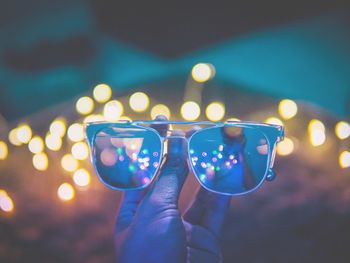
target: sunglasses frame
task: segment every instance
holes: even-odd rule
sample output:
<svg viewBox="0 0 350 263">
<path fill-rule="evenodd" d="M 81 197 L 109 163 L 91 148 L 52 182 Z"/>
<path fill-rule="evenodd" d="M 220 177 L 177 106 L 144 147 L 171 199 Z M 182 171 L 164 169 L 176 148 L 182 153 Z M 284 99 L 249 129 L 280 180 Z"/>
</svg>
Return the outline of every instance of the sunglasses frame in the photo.
<svg viewBox="0 0 350 263">
<path fill-rule="evenodd" d="M 99 174 L 96 167 L 96 156 L 93 150 L 96 136 L 102 129 L 115 127 L 122 128 L 130 128 L 134 127 L 143 129 L 154 132 L 159 137 L 161 145 L 160 154 L 160 163 L 162 163 L 164 159 L 164 141 L 170 138 L 183 138 L 187 140 L 188 154 L 187 161 L 200 185 L 209 191 L 219 194 L 231 196 L 237 196 L 247 194 L 258 189 L 265 180 L 272 181 L 276 175 L 272 168 L 273 168 L 276 152 L 276 144 L 284 139 L 284 127 L 280 125 L 253 122 L 231 121 L 221 122 L 199 121 L 160 121 L 156 120 L 150 121 L 135 121 L 123 120 L 116 122 L 92 122 L 84 124 L 85 134 L 85 139 L 89 146 L 90 150 L 90 159 L 97 175 L 102 183 L 113 190 L 125 191 L 134 190 L 140 190 L 145 188 L 153 182 L 157 175 L 159 170 L 162 165 L 158 166 L 154 173 L 152 180 L 148 183 L 139 187 L 125 189 L 112 186 L 106 183 Z M 248 128 L 256 129 L 262 133 L 267 140 L 268 150 L 267 163 L 264 175 L 260 182 L 253 188 L 244 192 L 236 193 L 226 193 L 217 191 L 210 189 L 203 184 L 196 174 L 194 167 L 190 159 L 190 148 L 191 140 L 195 134 L 199 133 L 205 130 L 227 126 L 227 125 L 231 127 Z M 151 127 L 142 125 L 207 125 L 210 127 L 205 127 L 192 133 L 189 137 L 176 135 L 163 136 L 155 129 Z"/>
</svg>

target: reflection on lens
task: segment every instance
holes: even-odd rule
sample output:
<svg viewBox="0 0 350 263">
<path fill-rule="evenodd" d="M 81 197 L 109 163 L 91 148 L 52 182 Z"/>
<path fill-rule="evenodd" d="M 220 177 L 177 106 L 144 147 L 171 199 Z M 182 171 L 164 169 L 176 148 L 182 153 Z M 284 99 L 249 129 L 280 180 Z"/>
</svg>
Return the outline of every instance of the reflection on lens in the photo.
<svg viewBox="0 0 350 263">
<path fill-rule="evenodd" d="M 190 158 L 196 175 L 199 180 L 207 189 L 218 192 L 230 194 L 239 194 L 253 189 L 260 184 L 266 174 L 269 148 L 267 141 L 263 133 L 253 128 L 247 127 L 234 127 L 226 124 L 226 126 L 210 128 L 200 131 L 194 134 L 190 142 Z"/>
<path fill-rule="evenodd" d="M 130 189 L 142 187 L 148 185 L 154 177 L 159 165 L 161 153 L 161 142 L 159 136 L 152 131 L 142 128 L 137 128 L 133 127 L 127 128 L 117 128 L 113 127 L 101 130 L 96 136 L 93 148 L 95 160 L 95 167 L 97 172 L 104 183 L 114 188 L 123 189 Z"/>
</svg>

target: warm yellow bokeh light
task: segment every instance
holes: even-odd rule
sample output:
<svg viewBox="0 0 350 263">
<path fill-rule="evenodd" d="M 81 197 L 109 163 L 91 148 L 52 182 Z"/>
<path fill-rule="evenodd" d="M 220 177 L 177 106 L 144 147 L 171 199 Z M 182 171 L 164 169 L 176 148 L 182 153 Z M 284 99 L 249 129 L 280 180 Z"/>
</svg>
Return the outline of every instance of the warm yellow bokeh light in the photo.
<svg viewBox="0 0 350 263">
<path fill-rule="evenodd" d="M 8 138 L 11 144 L 16 146 L 20 146 L 22 144 L 19 140 L 17 136 L 17 132 L 18 128 L 16 128 L 12 129 L 9 133 Z"/>
<path fill-rule="evenodd" d="M 156 104 L 151 110 L 151 118 L 154 119 L 159 115 L 163 115 L 167 117 L 167 119 L 170 119 L 170 115 L 171 115 L 169 108 L 166 105 L 162 104 Z"/>
<path fill-rule="evenodd" d="M 192 73 L 191 71 L 192 77 L 195 81 L 200 82 L 200 83 L 205 82 L 213 78 L 215 74 L 215 69 L 213 65 L 205 63 L 198 63 L 200 64 L 196 64 L 192 69 Z"/>
<path fill-rule="evenodd" d="M 321 121 L 316 119 L 312 119 L 309 123 L 308 128 L 308 132 L 311 133 L 311 132 L 316 130 L 320 130 L 324 132 L 325 132 L 325 126 Z"/>
<path fill-rule="evenodd" d="M 210 104 L 209 104 L 206 109 L 206 115 L 209 120 L 214 121 L 218 121 L 222 119 L 224 117 L 225 113 L 225 108 L 223 104 L 218 102 L 214 102 Z"/>
<path fill-rule="evenodd" d="M 94 108 L 94 102 L 90 97 L 84 96 L 86 97 L 81 97 L 76 103 L 76 108 L 77 112 L 83 115 L 84 115 L 88 114 L 92 112 Z"/>
<path fill-rule="evenodd" d="M 281 117 L 287 120 L 292 118 L 297 114 L 298 108 L 296 103 L 292 100 L 286 99 L 282 99 L 284 100 L 281 100 L 278 107 L 278 111 Z"/>
<path fill-rule="evenodd" d="M 18 127 L 16 137 L 17 135 L 18 140 L 22 143 L 28 143 L 32 137 L 32 131 L 29 125 L 25 124 L 23 124 Z"/>
<path fill-rule="evenodd" d="M 66 154 L 62 157 L 61 161 L 61 165 L 63 169 L 69 172 L 73 172 L 78 169 L 79 165 L 78 161 L 70 154 Z"/>
<path fill-rule="evenodd" d="M 14 205 L 13 201 L 4 190 L 0 190 L 0 209 L 5 212 L 10 212 L 14 210 Z"/>
<path fill-rule="evenodd" d="M 83 125 L 78 123 L 73 123 L 75 124 L 70 125 L 67 132 L 68 137 L 71 141 L 76 142 L 82 141 L 84 138 L 84 129 Z"/>
<path fill-rule="evenodd" d="M 314 119 L 310 121 L 308 127 L 308 131 L 310 139 L 311 144 L 314 146 L 319 146 L 325 143 L 326 139 L 325 127 L 323 123 L 320 121 L 316 119 Z"/>
<path fill-rule="evenodd" d="M 109 85 L 105 84 L 100 84 L 96 86 L 95 87 L 93 91 L 93 96 L 96 101 L 100 103 L 103 103 L 107 101 L 111 98 L 112 94 L 112 90 Z"/>
<path fill-rule="evenodd" d="M 196 120 L 200 115 L 200 109 L 199 105 L 195 102 L 191 101 L 188 101 L 183 104 L 181 108 L 181 114 L 184 119 L 190 121 Z"/>
<path fill-rule="evenodd" d="M 80 160 L 84 160 L 88 158 L 89 154 L 89 149 L 86 143 L 84 142 L 78 142 L 74 144 L 73 145 L 71 151 L 74 158 Z"/>
<path fill-rule="evenodd" d="M 57 135 L 52 134 L 48 133 L 45 138 L 45 143 L 48 149 L 52 150 L 53 151 L 57 151 L 61 149 L 62 143 L 62 138 Z"/>
<path fill-rule="evenodd" d="M 68 183 L 64 183 L 60 185 L 57 192 L 59 198 L 63 201 L 68 201 L 73 199 L 75 195 L 75 191 L 72 185 Z"/>
<path fill-rule="evenodd" d="M 283 122 L 279 119 L 275 117 L 270 117 L 268 118 L 264 121 L 264 122 L 268 124 L 277 125 L 278 125 L 282 126 L 283 124 Z"/>
<path fill-rule="evenodd" d="M 136 92 L 130 96 L 129 103 L 130 107 L 136 112 L 141 112 L 145 111 L 148 107 L 150 102 L 149 98 L 145 93 L 141 92 Z"/>
<path fill-rule="evenodd" d="M 44 149 L 44 144 L 43 139 L 39 136 L 34 136 L 30 141 L 28 145 L 30 152 L 34 153 L 34 154 L 42 152 Z"/>
<path fill-rule="evenodd" d="M 282 156 L 286 156 L 291 154 L 294 150 L 294 144 L 292 139 L 285 137 L 283 141 L 280 141 L 277 145 L 277 153 Z"/>
<path fill-rule="evenodd" d="M 67 127 L 66 126 L 66 120 L 63 118 L 56 118 L 51 124 L 49 129 L 51 134 L 53 134 L 57 136 L 62 137 L 65 135 Z"/>
<path fill-rule="evenodd" d="M 349 168 L 350 166 L 350 152 L 348 151 L 344 151 L 340 154 L 339 159 L 339 164 L 341 168 Z"/>
<path fill-rule="evenodd" d="M 8 147 L 6 143 L 2 141 L 0 141 L 0 160 L 5 160 L 7 158 L 8 154 Z"/>
<path fill-rule="evenodd" d="M 90 114 L 92 115 L 87 115 L 89 116 L 85 117 L 83 122 L 85 123 L 96 122 L 101 122 L 105 120 L 103 115 L 99 114 Z"/>
<path fill-rule="evenodd" d="M 90 173 L 85 169 L 81 168 L 74 172 L 73 179 L 76 185 L 83 187 L 89 185 L 90 181 Z"/>
<path fill-rule="evenodd" d="M 118 121 L 120 117 L 121 116 L 122 116 L 124 109 L 123 110 L 123 105 L 117 100 L 113 100 L 108 102 L 107 102 L 104 107 L 103 114 L 106 121 L 111 121 L 109 122 Z"/>
<path fill-rule="evenodd" d="M 32 161 L 34 168 L 40 171 L 44 171 L 47 170 L 48 166 L 48 158 L 46 154 L 44 153 L 38 153 L 33 156 Z"/>
<path fill-rule="evenodd" d="M 350 125 L 349 123 L 344 121 L 341 121 L 337 123 L 335 128 L 335 132 L 338 138 L 344 140 L 342 139 L 346 139 L 350 137 Z"/>
</svg>

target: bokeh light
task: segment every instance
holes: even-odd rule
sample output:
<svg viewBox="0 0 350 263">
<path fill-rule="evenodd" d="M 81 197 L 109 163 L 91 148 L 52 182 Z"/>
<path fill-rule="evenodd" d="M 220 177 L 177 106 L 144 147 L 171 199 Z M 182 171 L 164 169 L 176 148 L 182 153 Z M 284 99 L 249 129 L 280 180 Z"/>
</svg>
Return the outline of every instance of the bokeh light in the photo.
<svg viewBox="0 0 350 263">
<path fill-rule="evenodd" d="M 80 160 L 84 160 L 88 158 L 89 154 L 89 149 L 86 143 L 84 142 L 78 142 L 74 144 L 73 145 L 71 151 L 74 158 Z"/>
<path fill-rule="evenodd" d="M 89 115 L 85 117 L 83 122 L 85 123 L 96 122 L 100 122 L 105 120 L 103 115 L 99 114 L 93 114 Z"/>
<path fill-rule="evenodd" d="M 112 94 L 112 90 L 109 85 L 105 84 L 100 84 L 96 86 L 95 87 L 93 91 L 93 96 L 96 101 L 100 103 L 102 103 L 106 102 L 111 98 Z"/>
<path fill-rule="evenodd" d="M 63 201 L 67 201 L 72 200 L 75 196 L 75 191 L 72 185 L 68 183 L 64 183 L 60 185 L 57 191 L 58 197 Z"/>
<path fill-rule="evenodd" d="M 206 115 L 209 120 L 214 121 L 219 121 L 224 117 L 225 113 L 225 108 L 223 104 L 218 102 L 213 102 L 208 105 L 206 109 Z"/>
<path fill-rule="evenodd" d="M 63 137 L 65 135 L 67 127 L 66 126 L 66 120 L 64 118 L 60 117 L 60 118 L 55 119 L 51 124 L 49 129 L 51 134 L 61 137 Z"/>
<path fill-rule="evenodd" d="M 4 190 L 0 190 L 0 209 L 5 212 L 12 212 L 14 209 L 14 205 L 13 201 Z"/>
<path fill-rule="evenodd" d="M 274 117 L 270 117 L 268 118 L 264 121 L 264 122 L 268 124 L 277 125 L 278 125 L 282 126 L 283 124 L 283 122 L 278 118 Z"/>
<path fill-rule="evenodd" d="M 349 168 L 350 166 L 350 152 L 348 151 L 343 151 L 339 156 L 339 164 L 341 168 Z"/>
<path fill-rule="evenodd" d="M 156 104 L 151 110 L 151 118 L 154 119 L 159 115 L 163 115 L 167 117 L 167 119 L 170 119 L 171 114 L 169 109 L 166 105 L 162 104 Z"/>
<path fill-rule="evenodd" d="M 31 127 L 27 124 L 22 124 L 18 126 L 17 133 L 16 135 L 18 139 L 21 143 L 25 143 L 25 144 L 29 142 L 32 136 L 32 131 Z"/>
<path fill-rule="evenodd" d="M 70 154 L 66 154 L 62 157 L 61 161 L 61 165 L 64 170 L 69 172 L 73 172 L 77 170 L 79 166 L 79 164 L 77 160 Z"/>
<path fill-rule="evenodd" d="M 44 153 L 38 153 L 33 156 L 32 161 L 34 168 L 40 171 L 44 171 L 47 170 L 48 166 L 48 158 L 46 154 Z"/>
<path fill-rule="evenodd" d="M 3 141 L 0 141 L 0 160 L 5 160 L 7 158 L 8 154 L 8 148 L 7 144 Z"/>
<path fill-rule="evenodd" d="M 149 99 L 149 98 L 145 93 L 141 92 L 136 92 L 130 96 L 129 103 L 130 106 L 132 110 L 133 110 L 136 112 L 141 112 L 145 111 L 148 107 L 150 102 Z"/>
<path fill-rule="evenodd" d="M 238 122 L 242 121 L 238 118 L 232 117 L 233 118 L 228 118 L 227 121 L 230 122 L 230 121 L 234 122 Z"/>
<path fill-rule="evenodd" d="M 44 143 L 43 139 L 39 136 L 34 136 L 30 141 L 28 145 L 29 151 L 35 154 L 42 152 L 44 149 Z"/>
<path fill-rule="evenodd" d="M 9 133 L 8 138 L 11 144 L 16 146 L 20 146 L 22 144 L 21 141 L 20 142 L 17 136 L 17 132 L 18 128 L 16 128 L 12 129 Z"/>
<path fill-rule="evenodd" d="M 62 145 L 62 141 L 61 137 L 58 136 L 53 134 L 48 133 L 45 138 L 45 143 L 48 149 L 53 150 L 51 151 L 56 151 L 60 150 Z"/>
<path fill-rule="evenodd" d="M 292 154 L 294 150 L 294 144 L 293 140 L 287 137 L 285 137 L 283 141 L 280 141 L 277 145 L 277 154 L 281 155 L 282 156 L 286 156 Z"/>
<path fill-rule="evenodd" d="M 85 169 L 81 168 L 74 172 L 73 179 L 75 184 L 79 186 L 84 187 L 90 184 L 90 173 Z"/>
<path fill-rule="evenodd" d="M 286 99 L 282 99 L 284 100 L 281 100 L 278 107 L 278 111 L 281 117 L 287 120 L 292 118 L 297 114 L 298 108 L 296 103 L 292 100 Z"/>
<path fill-rule="evenodd" d="M 118 121 L 120 117 L 123 113 L 124 109 L 123 110 L 123 105 L 117 100 L 114 100 L 107 102 L 104 107 L 103 114 L 103 115 L 106 121 L 115 122 L 113 121 Z"/>
<path fill-rule="evenodd" d="M 337 123 L 335 127 L 335 132 L 338 138 L 343 140 L 349 138 L 350 136 L 350 125 L 349 123 L 344 121 L 341 121 Z"/>
<path fill-rule="evenodd" d="M 316 119 L 312 119 L 309 123 L 308 128 L 308 132 L 311 133 L 311 132 L 316 130 L 320 130 L 324 132 L 325 132 L 325 126 L 321 121 Z"/>
<path fill-rule="evenodd" d="M 323 123 L 321 121 L 314 119 L 310 121 L 308 127 L 308 131 L 311 144 L 316 147 L 321 145 L 325 143 L 326 139 L 325 127 Z"/>
<path fill-rule="evenodd" d="M 181 114 L 184 119 L 190 121 L 196 120 L 200 115 L 200 109 L 199 105 L 195 102 L 191 101 L 188 101 L 183 104 L 181 108 Z"/>
<path fill-rule="evenodd" d="M 86 115 L 92 112 L 94 108 L 94 102 L 90 97 L 84 96 L 86 97 L 81 97 L 76 103 L 76 108 L 77 112 L 83 115 Z"/>
<path fill-rule="evenodd" d="M 69 139 L 74 142 L 78 142 L 83 140 L 84 138 L 84 128 L 82 124 L 77 123 L 73 123 L 73 124 L 69 126 L 67 133 Z"/>
<path fill-rule="evenodd" d="M 199 83 L 205 82 L 211 79 L 215 76 L 215 69 L 213 65 L 205 63 L 198 63 L 192 69 L 192 73 L 191 71 L 192 78 L 197 82 L 201 82 Z"/>
</svg>

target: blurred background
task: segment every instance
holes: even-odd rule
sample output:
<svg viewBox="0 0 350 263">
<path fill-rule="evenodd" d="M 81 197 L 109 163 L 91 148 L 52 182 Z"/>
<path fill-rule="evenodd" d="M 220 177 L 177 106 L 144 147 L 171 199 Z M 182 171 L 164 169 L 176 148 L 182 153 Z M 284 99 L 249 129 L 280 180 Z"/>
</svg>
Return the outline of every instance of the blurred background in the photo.
<svg viewBox="0 0 350 263">
<path fill-rule="evenodd" d="M 286 125 L 286 139 L 278 145 L 275 169 L 279 176 L 271 183 L 266 181 L 259 190 L 246 196 L 233 198 L 221 242 L 225 262 L 349 262 L 350 258 L 350 67 L 350 6 L 346 1 L 278 0 L 184 1 L 116 1 L 108 0 L 70 1 L 15 0 L 1 3 L 0 15 L 0 262 L 111 262 L 115 260 L 112 239 L 115 215 L 121 193 L 105 188 L 94 174 L 88 159 L 88 148 L 84 141 L 83 123 L 96 120 L 149 119 L 163 113 L 173 120 L 201 120 L 224 121 L 228 119 L 259 121 Z M 193 176 L 189 176 L 180 204 L 182 210 L 188 203 L 197 184 Z"/>
</svg>

